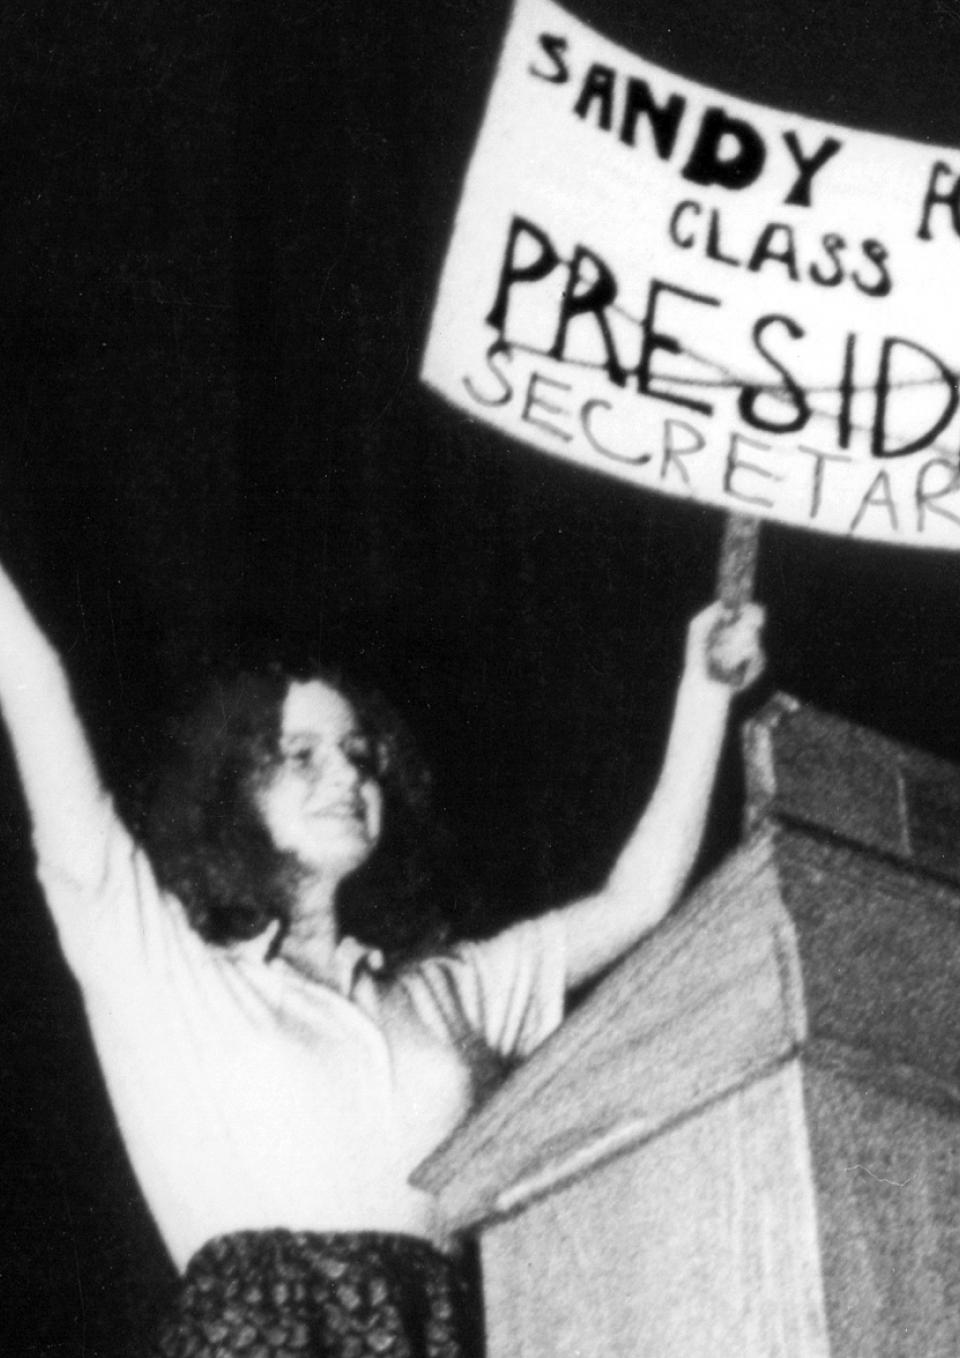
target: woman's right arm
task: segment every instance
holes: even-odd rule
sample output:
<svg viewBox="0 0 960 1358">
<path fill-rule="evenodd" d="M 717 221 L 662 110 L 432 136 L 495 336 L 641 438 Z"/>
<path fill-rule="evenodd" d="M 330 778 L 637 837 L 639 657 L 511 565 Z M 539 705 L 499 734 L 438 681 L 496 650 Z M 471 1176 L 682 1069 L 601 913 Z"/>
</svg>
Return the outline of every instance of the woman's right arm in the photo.
<svg viewBox="0 0 960 1358">
<path fill-rule="evenodd" d="M 8 730 L 32 822 L 38 855 L 44 864 L 61 870 L 77 882 L 96 882 L 102 872 L 106 802 L 96 765 L 73 701 L 67 677 L 59 657 L 33 617 L 6 571 L 0 566 L 0 706 Z"/>
</svg>

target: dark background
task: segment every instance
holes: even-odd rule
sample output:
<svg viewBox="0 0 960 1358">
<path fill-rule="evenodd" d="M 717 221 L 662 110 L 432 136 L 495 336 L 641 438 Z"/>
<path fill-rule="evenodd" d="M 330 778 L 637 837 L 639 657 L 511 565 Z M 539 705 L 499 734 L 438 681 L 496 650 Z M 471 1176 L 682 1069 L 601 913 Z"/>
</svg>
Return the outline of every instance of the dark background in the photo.
<svg viewBox="0 0 960 1358">
<path fill-rule="evenodd" d="M 247 654 L 340 661 L 381 684 L 412 721 L 437 769 L 441 799 L 486 902 L 488 924 L 556 902 L 598 882 L 649 789 L 661 750 L 687 615 L 710 595 L 720 523 L 717 513 L 648 496 L 516 447 L 443 405 L 416 381 L 434 285 L 508 11 L 505 1 L 242 0 L 53 0 L 5 7 L 0 22 L 0 238 L 0 549 L 66 659 L 101 760 L 122 796 L 139 780 L 169 694 L 184 692 L 206 666 Z M 4 1151 L 0 1339 L 5 1354 L 110 1354 L 168 1280 L 168 1267 L 128 1172 L 90 1055 L 80 1008 L 31 879 L 26 822 L 7 752 L 0 762 L 0 862 L 6 883 L 0 929 L 0 1143 Z M 767 0 L 577 0 L 576 13 L 655 60 L 748 97 L 878 129 L 960 145 L 955 79 L 960 5 Z M 770 609 L 769 647 L 775 684 L 823 706 L 955 758 L 960 754 L 960 557 L 876 549 L 772 528 L 764 531 L 758 590 Z M 729 844 L 738 820 L 736 761 L 729 761 L 712 839 L 713 856 Z"/>
</svg>

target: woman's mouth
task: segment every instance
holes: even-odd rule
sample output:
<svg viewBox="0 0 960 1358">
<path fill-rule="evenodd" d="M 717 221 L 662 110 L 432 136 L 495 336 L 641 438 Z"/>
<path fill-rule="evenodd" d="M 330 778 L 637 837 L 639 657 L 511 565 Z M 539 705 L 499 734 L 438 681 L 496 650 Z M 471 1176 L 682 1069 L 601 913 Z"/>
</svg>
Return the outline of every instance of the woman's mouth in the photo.
<svg viewBox="0 0 960 1358">
<path fill-rule="evenodd" d="M 364 822 L 366 818 L 364 806 L 359 800 L 351 799 L 346 799 L 308 810 L 308 815 L 315 819 L 333 819 Z"/>
</svg>

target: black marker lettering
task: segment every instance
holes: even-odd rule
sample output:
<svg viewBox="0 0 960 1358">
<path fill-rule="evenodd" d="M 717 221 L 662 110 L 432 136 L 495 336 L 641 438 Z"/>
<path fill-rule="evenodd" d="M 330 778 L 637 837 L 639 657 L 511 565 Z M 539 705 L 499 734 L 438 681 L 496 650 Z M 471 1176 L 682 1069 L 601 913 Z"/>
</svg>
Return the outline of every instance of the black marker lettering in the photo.
<svg viewBox="0 0 960 1358">
<path fill-rule="evenodd" d="M 842 377 L 840 388 L 841 401 L 838 417 L 838 441 L 841 448 L 849 448 L 852 432 L 852 404 L 856 391 L 854 378 L 857 337 L 854 333 L 848 333 L 845 343 Z"/>
<path fill-rule="evenodd" d="M 469 375 L 462 379 L 464 387 L 473 400 L 484 407 L 498 407 L 508 404 L 513 394 L 513 387 L 506 375 L 498 368 L 498 363 L 510 361 L 497 341 L 488 350 L 485 357 L 487 366 L 501 388 L 500 393 L 495 396 L 486 396 L 477 387 Z"/>
<path fill-rule="evenodd" d="M 785 204 L 806 207 L 812 206 L 811 187 L 813 178 L 828 161 L 840 151 L 842 143 L 833 136 L 825 138 L 818 150 L 811 156 L 807 156 L 800 144 L 798 137 L 792 130 L 783 134 L 783 139 L 797 167 L 800 172 L 785 200 Z"/>
<path fill-rule="evenodd" d="M 594 412 L 598 410 L 612 411 L 613 406 L 605 400 L 594 398 L 585 402 L 581 408 L 580 417 L 581 426 L 586 440 L 595 451 L 604 457 L 615 461 L 635 465 L 642 465 L 652 461 L 652 455 L 648 453 L 639 453 L 632 455 L 618 453 L 599 441 L 596 436 L 594 426 Z"/>
<path fill-rule="evenodd" d="M 878 276 L 873 282 L 865 283 L 858 270 L 851 275 L 855 285 L 865 295 L 876 297 L 885 297 L 891 292 L 893 284 L 886 262 L 890 254 L 882 243 L 874 239 L 868 239 L 862 242 L 863 253 L 877 271 Z"/>
<path fill-rule="evenodd" d="M 683 171 L 683 177 L 689 181 L 705 186 L 716 185 L 732 190 L 741 190 L 754 183 L 762 171 L 766 157 L 765 143 L 752 125 L 743 120 L 730 118 L 722 108 L 712 107 L 706 111 L 688 162 Z M 728 149 L 733 142 L 732 154 Z"/>
<path fill-rule="evenodd" d="M 921 240 L 928 241 L 932 239 L 930 224 L 931 215 L 935 207 L 940 206 L 949 208 L 953 231 L 960 236 L 960 175 L 954 176 L 950 165 L 942 161 L 936 161 L 933 167 L 924 200 L 922 220 L 917 235 Z M 941 189 L 940 180 L 943 175 L 953 176 L 952 186 L 947 190 Z"/>
<path fill-rule="evenodd" d="M 768 386 L 744 386 L 738 399 L 738 409 L 745 422 L 756 428 L 775 433 L 795 432 L 805 427 L 810 415 L 810 408 L 804 392 L 785 365 L 766 348 L 764 342 L 766 332 L 771 325 L 781 325 L 793 339 L 804 338 L 805 331 L 789 317 L 782 315 L 769 315 L 758 319 L 753 330 L 753 342 L 760 353 L 781 377 L 783 382 L 772 388 Z M 786 394 L 794 409 L 779 421 L 765 418 L 758 412 L 758 403 L 763 396 L 769 396 L 777 403 Z"/>
<path fill-rule="evenodd" d="M 569 417 L 571 413 L 568 409 L 543 399 L 540 394 L 540 388 L 550 388 L 559 392 L 569 392 L 573 389 L 570 384 L 556 381 L 535 370 L 530 374 L 521 420 L 565 442 L 569 442 L 572 437 L 572 432 L 534 414 L 538 410 L 550 415 Z"/>
<path fill-rule="evenodd" d="M 679 230 L 682 217 L 688 213 L 697 218 L 701 212 L 700 204 L 692 200 L 685 200 L 678 204 L 671 216 L 668 230 L 671 239 L 681 249 L 691 249 L 695 243 L 695 236 L 692 232 L 688 234 L 680 235 Z"/>
<path fill-rule="evenodd" d="M 899 531 L 899 524 L 895 502 L 888 472 L 882 471 L 878 473 L 864 497 L 851 524 L 850 533 L 855 532 L 870 508 L 884 508 L 889 515 L 891 526 L 894 531 Z"/>
<path fill-rule="evenodd" d="M 643 325 L 644 335 L 638 371 L 638 390 L 643 394 L 695 410 L 710 415 L 714 409 L 709 403 L 654 389 L 651 384 L 659 375 L 651 372 L 651 360 L 658 349 L 673 354 L 681 353 L 681 345 L 676 338 L 656 329 L 657 307 L 661 294 L 667 293 L 701 305 L 720 306 L 720 300 L 714 297 L 697 294 L 655 279 L 651 282 Z"/>
<path fill-rule="evenodd" d="M 538 226 L 523 218 L 515 216 L 512 220 L 509 232 L 507 246 L 501 270 L 494 304 L 485 321 L 499 333 L 501 346 L 505 343 L 504 336 L 510 290 L 516 285 L 536 282 L 548 276 L 560 261 L 549 237 Z M 538 253 L 524 265 L 517 259 L 524 247 L 521 242 L 532 242 Z"/>
<path fill-rule="evenodd" d="M 619 140 L 630 146 L 634 146 L 638 121 L 645 115 L 649 121 L 658 156 L 663 160 L 668 160 L 673 153 L 679 128 L 686 106 L 685 98 L 677 94 L 672 94 L 664 105 L 658 104 L 652 95 L 646 82 L 635 78 L 629 78 L 627 85 L 625 105 Z"/>
<path fill-rule="evenodd" d="M 917 531 L 922 534 L 926 528 L 926 517 L 928 512 L 960 526 L 960 515 L 935 502 L 960 490 L 960 470 L 954 462 L 944 458 L 935 458 L 925 463 L 919 471 L 916 484 L 915 495 L 917 518 Z M 928 474 L 936 467 L 949 473 L 939 488 L 931 490 L 927 488 Z"/>
<path fill-rule="evenodd" d="M 775 502 L 760 495 L 750 495 L 737 488 L 734 482 L 738 472 L 751 473 L 764 481 L 779 482 L 783 479 L 758 464 L 743 460 L 740 455 L 741 447 L 752 448 L 760 452 L 770 451 L 769 445 L 748 438 L 736 432 L 730 436 L 729 449 L 724 471 L 723 488 L 725 493 L 744 503 L 759 507 L 773 508 Z"/>
<path fill-rule="evenodd" d="M 578 245 L 569 268 L 569 280 L 563 292 L 556 334 L 549 353 L 551 357 L 561 360 L 565 357 L 566 340 L 570 322 L 577 317 L 592 316 L 601 334 L 606 355 L 605 369 L 611 381 L 620 386 L 625 385 L 626 373 L 618 359 L 612 331 L 606 313 L 617 297 L 617 283 L 610 269 L 600 257 L 584 247 Z M 586 264 L 594 275 L 588 279 L 584 272 Z"/>
<path fill-rule="evenodd" d="M 876 410 L 871 443 L 871 454 L 878 459 L 904 456 L 929 446 L 950 422 L 960 402 L 957 377 L 937 356 L 922 346 L 898 337 L 884 339 L 876 388 Z M 946 388 L 944 408 L 939 416 L 930 427 L 911 441 L 896 448 L 887 447 L 886 428 L 891 389 L 892 356 L 896 348 L 907 349 L 924 356 L 938 371 L 940 383 Z"/>
<path fill-rule="evenodd" d="M 823 498 L 823 483 L 826 464 L 831 462 L 844 463 L 851 463 L 853 459 L 837 454 L 829 454 L 805 445 L 797 445 L 796 451 L 811 457 L 814 461 L 811 483 L 811 492 L 809 514 L 809 519 L 814 520 L 818 517 Z"/>
<path fill-rule="evenodd" d="M 613 95 L 615 79 L 615 73 L 612 68 L 595 63 L 589 68 L 574 109 L 575 114 L 585 121 L 594 102 L 599 103 L 599 116 L 597 125 L 604 131 L 609 131 L 612 125 L 613 111 Z"/>
<path fill-rule="evenodd" d="M 838 286 L 844 279 L 844 269 L 840 257 L 846 246 L 845 237 L 836 233 L 827 233 L 822 238 L 822 246 L 829 262 L 832 266 L 832 271 L 827 273 L 822 270 L 818 262 L 814 262 L 810 267 L 809 274 L 812 280 L 819 285 L 828 288 Z"/>
<path fill-rule="evenodd" d="M 709 225 L 705 253 L 709 259 L 731 266 L 741 267 L 742 261 L 731 255 L 724 255 L 720 238 L 720 215 L 718 209 L 712 209 L 709 218 Z"/>
<path fill-rule="evenodd" d="M 563 84 L 569 80 L 569 69 L 563 56 L 569 46 L 567 38 L 557 35 L 544 33 L 539 35 L 539 44 L 544 54 L 552 64 L 550 69 L 545 71 L 531 63 L 528 69 L 529 74 L 550 83 Z"/>
<path fill-rule="evenodd" d="M 660 480 L 665 481 L 668 477 L 671 468 L 675 468 L 685 488 L 692 486 L 692 478 L 684 462 L 685 458 L 700 452 L 706 445 L 706 439 L 696 428 L 681 420 L 667 419 L 664 424 L 662 458 L 660 473 Z M 690 441 L 680 444 L 676 439 L 676 434 L 685 435 Z"/>
<path fill-rule="evenodd" d="M 799 281 L 794 235 L 791 227 L 784 223 L 770 223 L 763 230 L 756 244 L 747 266 L 750 271 L 757 272 L 769 261 L 785 265 L 792 282 Z"/>
</svg>

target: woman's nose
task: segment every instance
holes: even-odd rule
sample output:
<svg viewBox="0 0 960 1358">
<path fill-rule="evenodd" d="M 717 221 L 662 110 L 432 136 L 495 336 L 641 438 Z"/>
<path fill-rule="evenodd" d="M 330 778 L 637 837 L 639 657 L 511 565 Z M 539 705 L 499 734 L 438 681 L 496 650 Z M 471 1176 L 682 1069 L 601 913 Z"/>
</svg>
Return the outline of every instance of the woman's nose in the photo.
<svg viewBox="0 0 960 1358">
<path fill-rule="evenodd" d="M 332 785 L 339 788 L 354 789 L 359 783 L 361 779 L 360 772 L 355 763 L 346 752 L 339 749 L 331 752 L 324 772 Z"/>
</svg>

